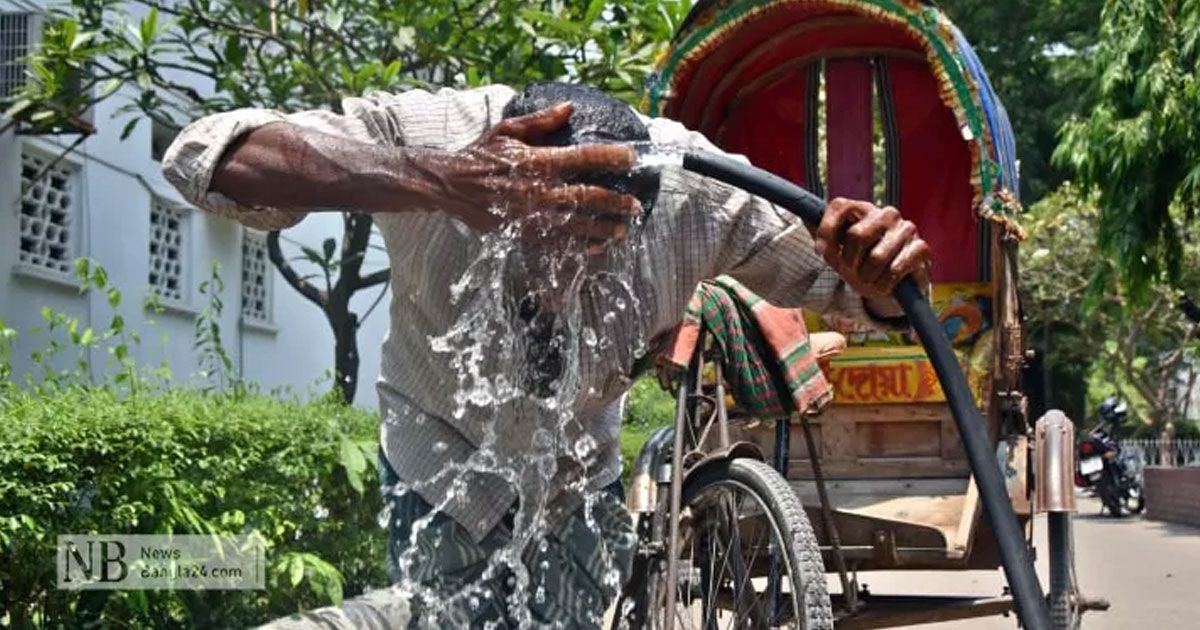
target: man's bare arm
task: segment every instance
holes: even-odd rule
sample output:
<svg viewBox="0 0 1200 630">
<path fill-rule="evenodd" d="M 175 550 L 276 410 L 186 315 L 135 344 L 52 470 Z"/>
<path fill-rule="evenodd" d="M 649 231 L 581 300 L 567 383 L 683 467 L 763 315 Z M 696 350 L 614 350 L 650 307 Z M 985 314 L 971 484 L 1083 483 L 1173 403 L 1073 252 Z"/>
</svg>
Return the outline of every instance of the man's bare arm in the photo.
<svg viewBox="0 0 1200 630">
<path fill-rule="evenodd" d="M 285 122 L 264 125 L 244 135 L 227 149 L 213 174 L 210 188 L 242 204 L 253 207 L 271 207 L 286 211 L 307 212 L 327 207 L 351 208 L 370 212 L 385 211 L 390 198 L 397 206 L 407 203 L 410 209 L 421 201 L 414 191 L 397 190 L 406 179 L 395 175 L 402 169 L 403 152 L 315 131 Z"/>
<path fill-rule="evenodd" d="M 598 187 L 565 183 L 564 178 L 585 173 L 624 171 L 632 167 L 635 157 L 629 148 L 616 145 L 595 145 L 557 148 L 535 147 L 526 144 L 565 125 L 572 111 L 570 105 L 562 105 L 521 117 L 502 121 L 465 149 L 452 152 L 368 144 L 281 122 L 268 124 L 246 134 L 227 149 L 213 174 L 210 189 L 248 206 L 277 208 L 297 212 L 347 207 L 369 212 L 443 211 L 477 229 L 488 232 L 512 220 L 539 219 L 540 228 L 595 242 L 624 237 L 628 221 L 642 212 L 635 198 Z"/>
</svg>

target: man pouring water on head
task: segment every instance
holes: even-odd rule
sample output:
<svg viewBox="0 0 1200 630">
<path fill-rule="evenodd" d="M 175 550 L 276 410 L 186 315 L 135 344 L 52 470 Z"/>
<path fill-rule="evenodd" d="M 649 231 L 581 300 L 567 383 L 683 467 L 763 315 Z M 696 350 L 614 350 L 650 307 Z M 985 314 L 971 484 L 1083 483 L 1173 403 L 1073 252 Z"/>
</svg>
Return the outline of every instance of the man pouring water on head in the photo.
<svg viewBox="0 0 1200 630">
<path fill-rule="evenodd" d="M 928 282 L 929 249 L 899 212 L 860 201 L 833 200 L 821 225 L 811 232 L 789 213 L 749 194 L 672 166 L 646 173 L 630 144 L 717 151 L 706 139 L 669 120 L 648 118 L 588 87 L 546 83 L 517 92 L 507 87 L 377 94 L 344 100 L 343 113 L 240 110 L 203 118 L 183 130 L 164 158 L 164 174 L 191 203 L 251 227 L 272 230 L 294 226 L 309 212 L 350 210 L 372 213 L 390 254 L 392 299 L 378 387 L 382 417 L 381 465 L 389 516 L 391 570 L 411 598 L 413 627 L 597 626 L 630 569 L 634 543 L 630 516 L 621 505 L 619 431 L 622 402 L 640 359 L 653 354 L 679 321 L 698 282 L 726 273 L 776 305 L 812 308 L 876 326 L 903 326 L 902 312 L 889 296 L 898 280 L 910 274 Z M 387 625 L 386 615 L 360 614 L 357 623 Z"/>
</svg>

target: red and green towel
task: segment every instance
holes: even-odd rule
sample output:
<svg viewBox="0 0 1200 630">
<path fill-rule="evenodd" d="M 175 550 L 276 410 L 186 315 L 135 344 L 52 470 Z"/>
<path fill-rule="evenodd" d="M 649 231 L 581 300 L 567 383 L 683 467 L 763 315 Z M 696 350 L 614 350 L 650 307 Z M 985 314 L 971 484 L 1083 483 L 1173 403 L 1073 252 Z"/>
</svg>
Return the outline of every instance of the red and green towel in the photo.
<svg viewBox="0 0 1200 630">
<path fill-rule="evenodd" d="M 714 280 L 701 283 L 687 306 L 684 318 L 671 345 L 661 358 L 660 366 L 676 376 L 687 368 L 694 353 L 702 325 L 721 351 L 723 376 L 739 406 L 757 416 L 781 416 L 796 410 L 814 411 L 822 408 L 832 400 L 832 389 L 819 368 L 800 310 L 779 308 L 768 303 L 731 277 L 721 276 Z M 779 391 L 781 381 L 788 391 Z"/>
</svg>

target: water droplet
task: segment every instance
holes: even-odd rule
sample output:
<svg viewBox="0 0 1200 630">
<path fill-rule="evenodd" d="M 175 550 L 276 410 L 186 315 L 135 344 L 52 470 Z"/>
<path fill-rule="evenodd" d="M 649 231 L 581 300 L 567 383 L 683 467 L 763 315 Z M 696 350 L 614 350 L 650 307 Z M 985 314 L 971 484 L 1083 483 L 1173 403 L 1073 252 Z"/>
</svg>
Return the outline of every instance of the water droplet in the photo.
<svg viewBox="0 0 1200 630">
<path fill-rule="evenodd" d="M 604 324 L 612 324 L 616 319 L 616 312 L 610 311 L 604 314 L 603 319 Z"/>
<path fill-rule="evenodd" d="M 533 437 L 532 443 L 535 448 L 543 452 L 550 450 L 554 441 L 554 437 L 547 429 L 538 429 L 535 433 Z"/>
<path fill-rule="evenodd" d="M 618 297 L 614 299 L 614 304 L 618 310 L 625 311 L 627 304 L 624 298 Z"/>
<path fill-rule="evenodd" d="M 597 336 L 595 332 L 592 328 L 588 327 L 584 328 L 582 333 L 584 342 L 588 347 L 595 347 L 598 341 Z"/>
<path fill-rule="evenodd" d="M 437 441 L 432 445 L 432 449 L 433 453 L 438 454 L 443 453 L 448 450 L 448 444 L 443 441 Z"/>
<path fill-rule="evenodd" d="M 609 587 L 618 588 L 620 585 L 620 573 L 614 568 L 610 568 L 606 573 L 604 579 L 604 584 Z"/>
<path fill-rule="evenodd" d="M 577 459 L 581 461 L 586 459 L 595 451 L 597 446 L 595 438 L 590 435 L 584 435 L 575 442 L 574 449 L 574 453 Z"/>
<path fill-rule="evenodd" d="M 552 479 L 557 469 L 557 464 L 552 457 L 546 456 L 539 458 L 538 465 L 540 475 L 544 480 L 548 480 Z"/>
</svg>

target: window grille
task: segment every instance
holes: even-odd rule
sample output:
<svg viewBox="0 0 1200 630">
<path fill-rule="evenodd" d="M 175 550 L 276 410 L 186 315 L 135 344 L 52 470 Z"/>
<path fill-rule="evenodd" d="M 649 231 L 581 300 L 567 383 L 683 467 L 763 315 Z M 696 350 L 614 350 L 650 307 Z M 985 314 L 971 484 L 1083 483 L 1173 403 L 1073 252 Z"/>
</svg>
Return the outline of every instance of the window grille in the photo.
<svg viewBox="0 0 1200 630">
<path fill-rule="evenodd" d="M 185 293 L 187 267 L 186 210 L 156 196 L 152 202 L 150 221 L 149 256 L 150 262 L 148 279 L 151 289 L 161 297 L 183 303 Z"/>
<path fill-rule="evenodd" d="M 29 70 L 28 56 L 35 51 L 42 40 L 46 15 L 41 12 L 22 12 L 0 11 L 0 115 L 10 105 L 27 82 Z M 87 93 L 84 89 L 90 71 L 85 67 L 75 69 L 66 76 L 63 93 L 70 96 L 72 101 L 77 97 L 85 102 L 91 95 L 89 86 Z M 50 127 L 53 133 L 91 133 L 94 116 L 94 107 L 90 107 L 73 115 L 73 120 L 64 127 L 57 125 Z"/>
<path fill-rule="evenodd" d="M 69 274 L 76 254 L 76 237 L 73 223 L 74 203 L 78 186 L 79 169 L 74 165 L 61 161 L 50 167 L 51 159 L 24 150 L 21 157 L 21 196 L 19 223 L 19 261 L 30 266 L 63 274 Z"/>
<path fill-rule="evenodd" d="M 28 54 L 31 43 L 31 31 L 37 16 L 29 13 L 3 12 L 0 16 L 0 102 L 11 100 L 25 83 L 25 71 L 26 65 L 23 59 Z"/>
<path fill-rule="evenodd" d="M 242 243 L 242 316 L 245 321 L 267 325 L 271 320 L 270 266 L 265 235 L 246 231 Z"/>
</svg>

